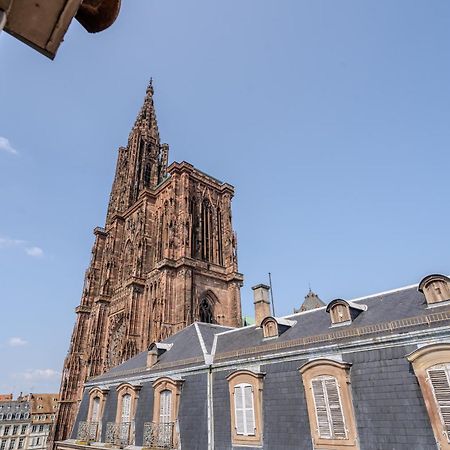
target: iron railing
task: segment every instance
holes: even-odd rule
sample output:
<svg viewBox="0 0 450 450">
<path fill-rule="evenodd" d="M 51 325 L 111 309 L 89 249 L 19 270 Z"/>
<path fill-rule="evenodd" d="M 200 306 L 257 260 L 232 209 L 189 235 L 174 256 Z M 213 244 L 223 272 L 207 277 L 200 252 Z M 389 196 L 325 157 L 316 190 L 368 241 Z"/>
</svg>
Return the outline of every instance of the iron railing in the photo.
<svg viewBox="0 0 450 450">
<path fill-rule="evenodd" d="M 124 447 L 133 443 L 133 422 L 122 422 L 118 423 L 112 422 L 108 422 L 106 429 L 106 443 L 121 447 Z"/>
<path fill-rule="evenodd" d="M 144 447 L 148 447 L 158 449 L 174 449 L 174 422 L 162 423 L 149 422 L 144 424 L 144 430 L 143 443 Z"/>
<path fill-rule="evenodd" d="M 87 442 L 97 441 L 97 438 L 99 426 L 99 422 L 83 422 L 83 421 L 79 423 L 77 435 L 77 440 Z"/>
</svg>

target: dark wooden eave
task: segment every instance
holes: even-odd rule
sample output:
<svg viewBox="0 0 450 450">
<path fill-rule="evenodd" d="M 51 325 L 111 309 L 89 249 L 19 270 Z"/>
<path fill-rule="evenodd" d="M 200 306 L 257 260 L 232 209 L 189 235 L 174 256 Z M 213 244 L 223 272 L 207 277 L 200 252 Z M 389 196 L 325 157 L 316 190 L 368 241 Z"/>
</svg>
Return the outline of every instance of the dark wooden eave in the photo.
<svg viewBox="0 0 450 450">
<path fill-rule="evenodd" d="M 111 26 L 115 21 L 119 13 L 121 4 L 121 0 L 84 0 L 80 6 L 75 17 L 78 21 L 88 32 L 93 33 L 100 32 Z"/>
</svg>

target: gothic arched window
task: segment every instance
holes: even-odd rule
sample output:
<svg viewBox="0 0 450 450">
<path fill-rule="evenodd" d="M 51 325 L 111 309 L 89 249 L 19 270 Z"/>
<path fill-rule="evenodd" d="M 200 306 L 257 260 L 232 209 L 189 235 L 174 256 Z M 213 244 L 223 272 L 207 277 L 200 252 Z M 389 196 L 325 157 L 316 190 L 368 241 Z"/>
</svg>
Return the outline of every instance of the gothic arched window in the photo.
<svg viewBox="0 0 450 450">
<path fill-rule="evenodd" d="M 212 323 L 214 322 L 213 315 L 212 306 L 210 302 L 207 297 L 204 297 L 200 303 L 199 308 L 199 318 L 200 322 L 207 323 Z"/>
</svg>

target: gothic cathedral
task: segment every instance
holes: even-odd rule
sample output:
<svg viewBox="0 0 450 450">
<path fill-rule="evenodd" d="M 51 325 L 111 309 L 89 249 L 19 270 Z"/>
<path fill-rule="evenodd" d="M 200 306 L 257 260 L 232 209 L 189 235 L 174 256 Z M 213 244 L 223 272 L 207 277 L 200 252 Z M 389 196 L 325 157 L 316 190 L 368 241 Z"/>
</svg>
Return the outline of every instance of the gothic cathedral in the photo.
<svg viewBox="0 0 450 450">
<path fill-rule="evenodd" d="M 153 87 L 150 81 L 142 108 L 130 133 L 127 146 L 119 148 L 116 171 L 109 202 L 105 228 L 96 227 L 91 262 L 86 274 L 80 305 L 76 309 L 77 316 L 68 354 L 65 360 L 60 393 L 61 401 L 52 441 L 58 441 L 67 438 L 73 426 L 85 380 L 100 374 L 146 349 L 152 342 L 161 340 L 196 321 L 215 323 L 235 327 L 241 325 L 240 289 L 244 277 L 238 272 L 236 251 L 237 245 L 232 225 L 231 202 L 234 192 L 233 187 L 202 172 L 186 162 L 168 164 L 168 145 L 160 142 L 153 100 Z"/>
</svg>

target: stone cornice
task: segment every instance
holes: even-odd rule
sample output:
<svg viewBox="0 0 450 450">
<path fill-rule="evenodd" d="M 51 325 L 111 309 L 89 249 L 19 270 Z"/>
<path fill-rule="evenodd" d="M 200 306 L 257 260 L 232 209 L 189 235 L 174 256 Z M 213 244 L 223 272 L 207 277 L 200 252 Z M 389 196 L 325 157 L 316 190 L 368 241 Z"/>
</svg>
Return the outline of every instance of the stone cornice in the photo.
<svg viewBox="0 0 450 450">
<path fill-rule="evenodd" d="M 207 276 L 219 278 L 228 281 L 232 281 L 243 282 L 244 276 L 240 272 L 230 271 L 230 268 L 226 268 L 222 266 L 191 258 L 183 257 L 176 260 L 165 258 L 158 262 L 152 270 L 148 273 L 147 278 L 152 277 L 152 272 L 156 271 L 156 273 L 164 269 L 172 269 L 177 270 L 183 268 L 193 269 L 198 273 L 207 275 Z"/>
<path fill-rule="evenodd" d="M 91 311 L 91 307 L 89 306 L 84 305 L 80 305 L 75 308 L 75 313 L 90 313 Z"/>
<path fill-rule="evenodd" d="M 178 174 L 187 173 L 195 179 L 206 184 L 208 184 L 222 192 L 228 192 L 232 197 L 234 194 L 234 188 L 231 184 L 223 182 L 207 174 L 196 168 L 191 164 L 185 161 L 180 162 L 182 163 L 174 162 L 168 167 L 168 174 Z"/>
</svg>

